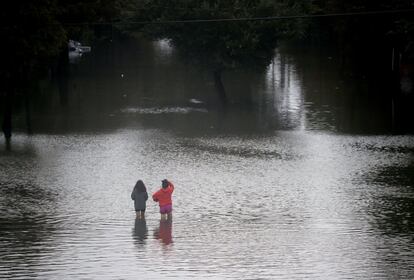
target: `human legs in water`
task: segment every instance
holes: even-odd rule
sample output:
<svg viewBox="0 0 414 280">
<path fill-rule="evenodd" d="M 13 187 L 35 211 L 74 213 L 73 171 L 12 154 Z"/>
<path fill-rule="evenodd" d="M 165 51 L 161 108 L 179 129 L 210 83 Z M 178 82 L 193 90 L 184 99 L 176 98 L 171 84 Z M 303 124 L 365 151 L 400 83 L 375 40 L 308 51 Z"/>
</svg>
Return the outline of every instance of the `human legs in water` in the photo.
<svg viewBox="0 0 414 280">
<path fill-rule="evenodd" d="M 140 219 L 144 219 L 145 217 L 145 210 L 136 210 L 136 218 Z"/>
<path fill-rule="evenodd" d="M 172 206 L 170 203 L 169 205 L 165 205 L 160 207 L 161 220 L 162 219 L 168 219 L 172 217 Z"/>
</svg>

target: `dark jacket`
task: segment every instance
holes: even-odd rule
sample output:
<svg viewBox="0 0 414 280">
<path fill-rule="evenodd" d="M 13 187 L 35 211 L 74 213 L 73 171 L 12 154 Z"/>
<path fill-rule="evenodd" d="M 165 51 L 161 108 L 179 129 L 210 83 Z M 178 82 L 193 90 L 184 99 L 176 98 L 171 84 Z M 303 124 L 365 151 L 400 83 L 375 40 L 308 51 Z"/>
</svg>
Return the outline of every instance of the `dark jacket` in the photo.
<svg viewBox="0 0 414 280">
<path fill-rule="evenodd" d="M 146 208 L 146 202 L 148 198 L 148 193 L 146 192 L 137 192 L 135 188 L 134 189 L 131 194 L 131 199 L 134 200 L 134 206 L 136 211 L 145 210 Z"/>
</svg>

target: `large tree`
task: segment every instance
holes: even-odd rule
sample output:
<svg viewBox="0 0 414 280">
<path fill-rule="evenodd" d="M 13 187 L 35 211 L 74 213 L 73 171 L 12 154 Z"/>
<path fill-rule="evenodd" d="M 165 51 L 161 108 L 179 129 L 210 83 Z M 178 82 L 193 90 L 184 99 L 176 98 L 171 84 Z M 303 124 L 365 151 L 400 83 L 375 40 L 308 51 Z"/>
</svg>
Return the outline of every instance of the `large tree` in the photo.
<svg viewBox="0 0 414 280">
<path fill-rule="evenodd" d="M 0 12 L 0 35 L 2 39 L 0 46 L 1 59 L 0 64 L 0 103 L 3 107 L 0 111 L 3 111 L 2 129 L 6 139 L 10 140 L 12 129 L 12 117 L 13 99 L 17 93 L 23 93 L 27 99 L 28 94 L 26 86 L 53 65 L 59 56 L 67 56 L 67 43 L 69 38 L 77 37 L 88 26 L 92 26 L 97 23 L 111 21 L 117 15 L 116 0 L 38 0 L 34 1 L 28 0 L 17 0 L 4 3 Z"/>
<path fill-rule="evenodd" d="M 256 1 L 242 0 L 233 1 L 217 0 L 145 0 L 138 3 L 135 21 L 142 22 L 152 22 L 144 25 L 144 30 L 153 37 L 167 39 L 189 60 L 195 63 L 203 65 L 212 71 L 215 85 L 220 98 L 224 104 L 228 101 L 222 79 L 223 71 L 241 66 L 250 67 L 264 67 L 269 63 L 279 38 L 286 36 L 296 35 L 304 30 L 304 20 L 286 20 L 276 21 L 264 19 L 270 17 L 304 13 L 308 10 L 308 4 L 303 2 L 286 0 L 282 1 L 260 0 Z"/>
<path fill-rule="evenodd" d="M 334 16 L 323 18 L 319 18 L 319 23 L 314 30 L 313 34 L 318 35 L 327 31 L 330 35 L 330 39 L 336 43 L 343 59 L 356 62 L 360 69 L 365 65 L 370 71 L 373 63 L 378 64 L 383 60 L 384 62 L 381 67 L 389 69 L 389 56 L 392 48 L 397 49 L 402 53 L 408 45 L 413 44 L 414 30 L 414 2 L 411 0 L 396 0 L 392 1 L 384 0 L 314 0 L 312 3 L 312 12 L 318 14 L 333 14 Z"/>
<path fill-rule="evenodd" d="M 26 85 L 29 80 L 33 79 L 33 73 L 37 72 L 36 69 L 41 68 L 50 62 L 50 58 L 58 54 L 65 40 L 65 32 L 63 28 L 56 19 L 58 8 L 54 0 L 42 0 L 38 1 L 8 1 L 2 8 L 0 12 L 0 18 L 1 24 L 0 35 L 2 39 L 1 50 L 0 79 L 0 91 L 3 109 L 3 114 L 2 129 L 6 139 L 10 140 L 12 128 L 12 117 L 13 99 L 17 92 L 23 91 L 22 86 Z"/>
</svg>

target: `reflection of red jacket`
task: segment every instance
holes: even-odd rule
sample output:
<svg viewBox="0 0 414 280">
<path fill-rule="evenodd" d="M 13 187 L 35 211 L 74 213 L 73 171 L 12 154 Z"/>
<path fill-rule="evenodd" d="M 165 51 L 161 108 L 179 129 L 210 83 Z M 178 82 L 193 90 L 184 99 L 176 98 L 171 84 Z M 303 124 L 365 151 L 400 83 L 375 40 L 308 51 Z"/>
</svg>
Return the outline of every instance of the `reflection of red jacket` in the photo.
<svg viewBox="0 0 414 280">
<path fill-rule="evenodd" d="M 161 207 L 167 205 L 172 204 L 172 199 L 171 199 L 173 191 L 174 191 L 174 186 L 170 181 L 168 187 L 164 189 L 162 188 L 155 193 L 154 193 L 152 197 L 154 201 L 159 202 L 159 206 Z"/>
<path fill-rule="evenodd" d="M 155 238 L 160 239 L 160 240 L 164 245 L 168 245 L 172 243 L 173 242 L 172 237 L 172 219 L 168 219 L 166 220 L 160 220 L 160 224 L 159 227 L 158 232 L 155 232 Z"/>
</svg>

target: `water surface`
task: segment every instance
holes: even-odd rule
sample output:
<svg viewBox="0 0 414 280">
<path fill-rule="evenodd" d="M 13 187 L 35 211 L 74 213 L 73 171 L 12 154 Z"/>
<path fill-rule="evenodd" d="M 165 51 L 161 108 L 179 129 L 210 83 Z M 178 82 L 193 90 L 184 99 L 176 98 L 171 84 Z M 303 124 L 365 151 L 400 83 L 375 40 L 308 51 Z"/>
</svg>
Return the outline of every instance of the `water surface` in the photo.
<svg viewBox="0 0 414 280">
<path fill-rule="evenodd" d="M 261 73 L 236 72 L 225 75 L 230 97 L 236 105 L 223 112 L 214 109 L 215 97 L 209 74 L 182 63 L 165 41 L 152 44 L 132 41 L 99 48 L 72 67 L 63 95 L 57 84 L 44 84 L 38 96 L 31 100 L 34 135 L 26 136 L 23 112 L 15 117 L 17 131 L 8 151 L 3 143 L 0 150 L 0 278 L 37 279 L 101 278 L 106 279 L 264 279 L 410 279 L 414 272 L 414 191 L 414 137 L 410 135 L 392 135 L 392 118 L 387 98 L 369 102 L 371 88 L 365 84 L 341 80 L 332 57 L 322 54 L 307 54 L 277 50 L 274 61 Z M 157 204 L 148 201 L 146 220 L 136 220 L 130 193 L 137 179 L 143 179 L 150 193 L 157 190 L 163 178 L 168 178 L 176 185 L 173 220 L 160 221 Z"/>
</svg>

